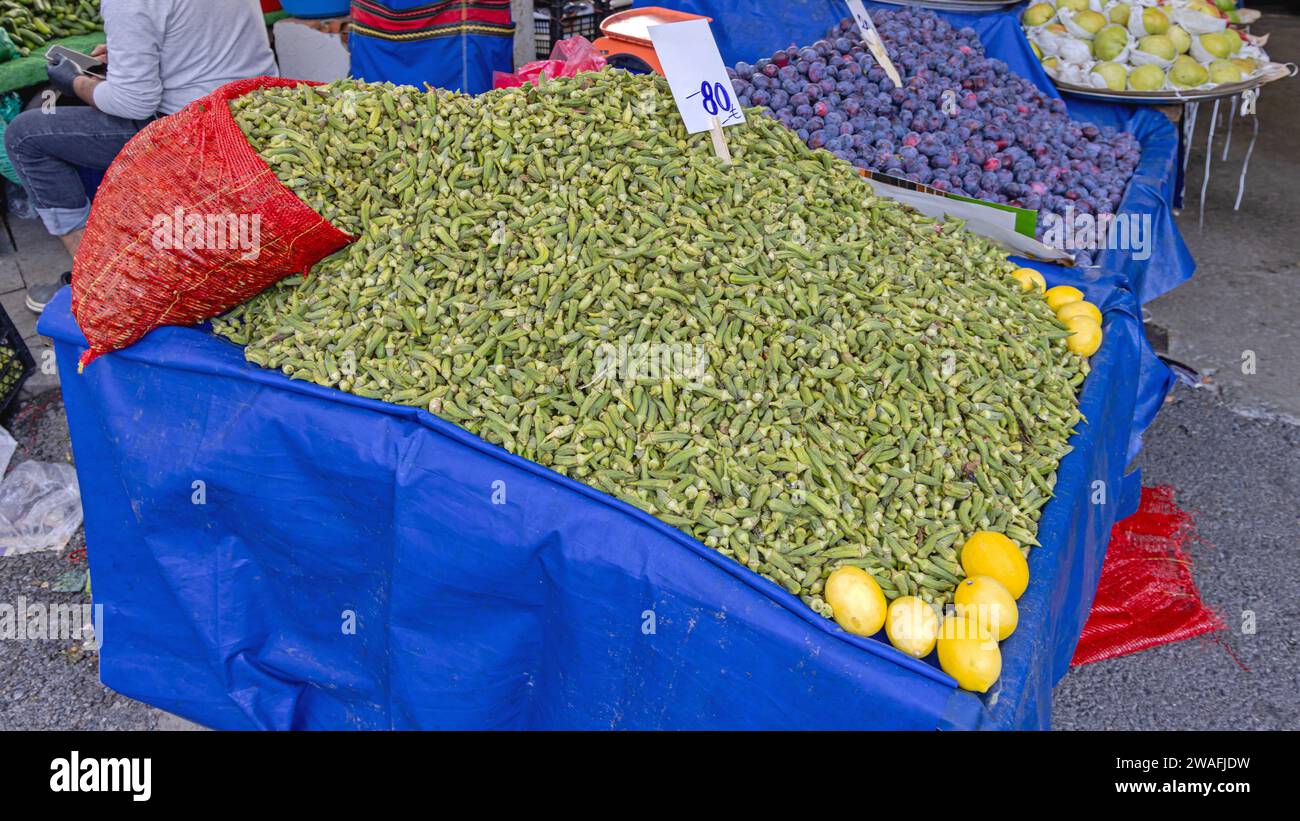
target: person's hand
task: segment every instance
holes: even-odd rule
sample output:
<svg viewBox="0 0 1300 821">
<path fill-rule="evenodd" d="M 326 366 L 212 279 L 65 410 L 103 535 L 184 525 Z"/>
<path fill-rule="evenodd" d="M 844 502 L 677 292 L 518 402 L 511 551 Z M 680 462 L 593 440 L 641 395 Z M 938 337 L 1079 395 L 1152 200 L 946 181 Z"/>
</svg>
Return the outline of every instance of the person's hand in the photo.
<svg viewBox="0 0 1300 821">
<path fill-rule="evenodd" d="M 106 44 L 98 44 L 90 53 L 91 57 L 100 61 L 107 65 L 108 61 L 108 48 Z"/>
<path fill-rule="evenodd" d="M 82 74 L 78 65 L 66 57 L 59 57 L 54 63 L 47 63 L 47 73 L 52 84 L 57 91 L 71 97 L 77 97 L 72 83 Z"/>
</svg>

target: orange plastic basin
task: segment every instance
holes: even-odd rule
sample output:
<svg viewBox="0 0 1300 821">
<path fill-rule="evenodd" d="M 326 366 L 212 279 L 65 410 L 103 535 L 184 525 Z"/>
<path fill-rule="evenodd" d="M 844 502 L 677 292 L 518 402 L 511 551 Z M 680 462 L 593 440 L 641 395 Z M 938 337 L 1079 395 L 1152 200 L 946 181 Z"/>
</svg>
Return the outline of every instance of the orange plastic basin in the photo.
<svg viewBox="0 0 1300 821">
<path fill-rule="evenodd" d="M 594 41 L 594 46 L 610 55 L 626 54 L 641 60 L 656 73 L 662 75 L 663 71 L 648 34 L 648 27 L 664 24 L 701 19 L 712 22 L 712 17 L 682 12 L 660 7 L 644 7 L 616 13 L 605 19 L 600 26 L 603 36 Z"/>
</svg>

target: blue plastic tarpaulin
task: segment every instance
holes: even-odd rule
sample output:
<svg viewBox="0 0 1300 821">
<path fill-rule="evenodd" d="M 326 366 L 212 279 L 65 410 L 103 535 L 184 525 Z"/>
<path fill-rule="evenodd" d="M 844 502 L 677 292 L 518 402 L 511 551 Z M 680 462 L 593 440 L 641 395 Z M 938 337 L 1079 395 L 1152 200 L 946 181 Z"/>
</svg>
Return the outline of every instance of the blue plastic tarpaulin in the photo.
<svg viewBox="0 0 1300 821">
<path fill-rule="evenodd" d="M 1143 139 L 1144 161 L 1122 207 L 1158 215 L 1170 241 L 1148 266 L 1102 254 L 1099 270 L 1037 265 L 1051 284 L 1074 284 L 1105 311 L 1105 340 L 1079 398 L 1085 419 L 1058 471 L 1056 496 L 1044 510 L 1017 632 L 1003 644 L 1003 675 L 986 697 L 963 692 L 931 662 L 913 661 L 879 639 L 851 637 L 780 588 L 647 514 L 495 447 L 424 411 L 368 400 L 288 378 L 246 363 L 237 347 L 198 328 L 163 328 L 75 374 L 85 342 L 70 314 L 66 288 L 43 313 L 39 331 L 54 339 L 82 492 L 95 601 L 105 606 L 101 675 L 110 688 L 206 725 L 221 728 L 1044 728 L 1050 725 L 1051 688 L 1067 670 L 1096 588 L 1110 527 L 1137 507 L 1141 477 L 1125 472 L 1173 379 L 1145 342 L 1139 303 L 1191 275 L 1190 261 L 1167 216 L 1176 136 L 1153 112 L 1071 102 L 1095 121 L 1126 124 Z M 793 42 L 810 42 L 843 14 L 835 1 L 776 4 L 677 2 L 712 17 L 726 60 L 751 59 Z M 1048 88 L 1009 14 L 949 18 L 976 27 L 990 51 Z"/>
<path fill-rule="evenodd" d="M 1173 202 L 1178 187 L 1178 132 L 1162 113 L 1149 107 L 1101 102 L 1066 96 L 1067 108 L 1074 119 L 1130 131 L 1141 141 L 1142 158 L 1117 213 L 1148 217 L 1152 238 L 1149 258 L 1139 259 L 1130 251 L 1107 249 L 1097 255 L 1098 269 L 1121 274 L 1143 304 L 1189 280 L 1196 267 L 1173 219 Z M 669 4 L 672 8 L 714 18 L 711 27 L 725 63 L 752 62 L 793 44 L 803 46 L 822 38 L 830 27 L 850 14 L 843 0 L 790 0 L 780 3 L 765 3 L 752 0 L 677 0 Z M 1062 97 L 1042 68 L 1022 32 L 1018 19 L 1025 5 L 981 14 L 934 11 L 956 28 L 970 27 L 978 34 L 988 56 L 1003 60 L 1014 73 L 1030 80 L 1053 97 Z M 896 11 L 900 6 L 866 2 L 869 13 Z M 635 6 L 662 5 L 658 0 L 636 0 Z"/>
<path fill-rule="evenodd" d="M 95 602 L 104 606 L 100 672 L 105 685 L 210 727 L 225 728 L 1039 728 L 1049 726 L 1052 685 L 1066 672 L 1095 588 L 1110 527 L 1137 507 L 1139 476 L 1125 474 L 1130 448 L 1154 409 L 1141 405 L 1139 377 L 1148 358 L 1134 297 L 1113 277 L 1078 283 L 1105 312 L 1105 340 L 1081 393 L 1083 423 L 1058 471 L 1057 496 L 1045 508 L 1017 632 L 1003 644 L 1003 674 L 987 697 L 967 693 L 933 665 L 906 657 L 881 640 L 849 636 L 781 588 L 633 507 L 502 450 L 424 411 L 372 401 L 300 381 L 246 363 L 238 347 L 199 328 L 165 327 L 76 373 L 85 342 L 70 313 L 68 288 L 56 296 L 40 319 L 40 333 L 53 337 L 81 488 Z"/>
</svg>

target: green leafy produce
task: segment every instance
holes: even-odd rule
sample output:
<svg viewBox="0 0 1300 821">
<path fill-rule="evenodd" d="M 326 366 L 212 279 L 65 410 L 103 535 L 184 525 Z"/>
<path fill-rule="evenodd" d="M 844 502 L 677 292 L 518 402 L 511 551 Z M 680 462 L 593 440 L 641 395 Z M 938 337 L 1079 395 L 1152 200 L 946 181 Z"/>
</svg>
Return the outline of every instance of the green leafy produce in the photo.
<svg viewBox="0 0 1300 821">
<path fill-rule="evenodd" d="M 909 593 L 945 602 L 962 576 L 957 549 L 976 529 L 998 529 L 1028 548 L 1078 414 L 1075 396 L 1088 364 L 1065 347 L 1066 332 L 1037 292 L 1022 291 L 1003 252 L 952 222 L 942 225 L 872 193 L 852 166 L 802 144 L 797 136 L 754 108 L 745 126 L 726 129 L 734 164 L 720 163 L 706 134 L 686 135 L 663 80 L 609 71 L 475 96 L 351 82 L 255 92 L 232 104 L 240 127 L 282 181 L 329 220 L 360 238 L 301 278 L 285 280 L 213 324 L 259 365 L 354 394 L 425 409 L 513 452 L 638 506 L 782 585 L 825 616 L 824 581 L 841 564 L 867 569 L 890 598 Z"/>
<path fill-rule="evenodd" d="M 26 56 L 50 41 L 100 30 L 102 25 L 97 3 L 86 0 L 0 0 L 0 26 L 7 33 L 22 56 Z"/>
<path fill-rule="evenodd" d="M 24 365 L 13 349 L 7 344 L 0 343 L 0 399 L 8 396 L 21 380 L 24 370 Z"/>
</svg>

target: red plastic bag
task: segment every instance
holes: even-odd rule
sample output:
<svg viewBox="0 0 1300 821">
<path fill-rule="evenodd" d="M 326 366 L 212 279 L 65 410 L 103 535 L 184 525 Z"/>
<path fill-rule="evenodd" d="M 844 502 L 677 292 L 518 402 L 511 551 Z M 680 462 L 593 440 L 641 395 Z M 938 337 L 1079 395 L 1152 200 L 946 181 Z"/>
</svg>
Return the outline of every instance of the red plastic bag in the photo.
<svg viewBox="0 0 1300 821">
<path fill-rule="evenodd" d="M 606 65 L 605 56 L 589 41 L 579 34 L 556 42 L 549 60 L 531 62 L 524 65 L 515 73 L 493 72 L 493 89 L 518 87 L 528 83 L 536 83 L 540 75 L 544 74 L 547 79 L 576 76 L 580 72 L 602 70 Z"/>
<path fill-rule="evenodd" d="M 301 81 L 262 77 L 229 83 L 172 115 L 155 121 L 130 140 L 108 170 L 98 191 L 74 265 L 72 311 L 90 345 L 80 362 L 81 368 L 100 355 L 128 346 L 156 327 L 198 323 L 231 309 L 285 276 L 302 272 L 354 239 L 332 226 L 281 183 L 243 136 L 227 103 L 258 88 L 299 85 Z"/>
</svg>

